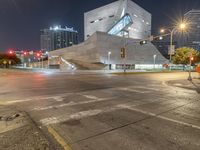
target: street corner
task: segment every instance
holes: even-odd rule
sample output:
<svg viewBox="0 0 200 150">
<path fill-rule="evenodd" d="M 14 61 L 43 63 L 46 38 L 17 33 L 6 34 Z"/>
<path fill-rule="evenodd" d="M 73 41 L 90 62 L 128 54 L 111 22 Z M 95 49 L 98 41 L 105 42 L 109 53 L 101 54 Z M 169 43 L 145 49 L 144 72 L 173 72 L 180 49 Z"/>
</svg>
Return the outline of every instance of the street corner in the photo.
<svg viewBox="0 0 200 150">
<path fill-rule="evenodd" d="M 48 150 L 49 148 L 49 143 L 40 131 L 29 118 L 26 114 L 26 113 L 15 110 L 11 108 L 7 108 L 0 106 L 0 149 L 6 150 L 15 149 L 24 149 L 24 147 L 32 149 Z"/>
<path fill-rule="evenodd" d="M 0 134 L 3 133 L 14 130 L 15 129 L 22 127 L 28 124 L 27 118 L 25 114 L 22 112 L 20 112 L 8 107 L 0 106 L 1 110 L 0 108 Z"/>
<path fill-rule="evenodd" d="M 182 88 L 190 90 L 193 90 L 198 91 L 196 92 L 200 94 L 200 79 L 196 78 L 193 78 L 192 81 L 186 79 L 184 80 L 173 80 L 165 82 L 166 84 L 170 86 Z"/>
</svg>

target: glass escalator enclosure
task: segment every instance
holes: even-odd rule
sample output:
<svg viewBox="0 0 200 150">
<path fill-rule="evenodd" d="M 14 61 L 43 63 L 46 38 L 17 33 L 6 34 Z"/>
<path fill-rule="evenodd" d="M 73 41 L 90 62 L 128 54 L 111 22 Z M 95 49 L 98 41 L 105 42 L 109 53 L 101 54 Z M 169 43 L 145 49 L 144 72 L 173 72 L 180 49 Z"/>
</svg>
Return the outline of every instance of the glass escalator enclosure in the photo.
<svg viewBox="0 0 200 150">
<path fill-rule="evenodd" d="M 133 23 L 133 22 L 130 15 L 129 14 L 125 14 L 112 28 L 108 31 L 108 34 L 112 35 L 123 36 L 122 32 L 125 30 L 127 30 L 129 26 L 130 27 Z"/>
</svg>

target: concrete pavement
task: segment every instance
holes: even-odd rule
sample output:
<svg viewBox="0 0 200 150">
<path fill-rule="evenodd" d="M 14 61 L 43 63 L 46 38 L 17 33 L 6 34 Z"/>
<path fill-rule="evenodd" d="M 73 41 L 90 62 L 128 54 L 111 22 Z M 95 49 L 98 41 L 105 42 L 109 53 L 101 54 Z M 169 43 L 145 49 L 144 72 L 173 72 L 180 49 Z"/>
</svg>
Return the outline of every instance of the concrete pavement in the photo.
<svg viewBox="0 0 200 150">
<path fill-rule="evenodd" d="M 192 90 L 196 90 L 199 94 L 200 92 L 200 79 L 196 78 L 195 78 L 191 81 L 189 81 L 186 79 L 181 80 L 169 81 L 167 83 L 172 86 L 177 87 L 188 89 Z"/>
<path fill-rule="evenodd" d="M 0 106 L 0 149 L 3 150 L 37 150 L 35 149 L 46 150 L 53 149 L 52 143 L 51 145 L 44 135 L 37 126 L 34 125 L 33 121 L 29 118 L 25 112 L 18 111 L 11 107 Z"/>
<path fill-rule="evenodd" d="M 175 150 L 179 149 L 188 150 L 200 150 L 200 123 L 199 112 L 200 101 L 199 94 L 196 90 L 175 86 L 169 83 L 173 83 L 178 80 L 183 80 L 187 78 L 187 73 L 182 73 L 148 74 L 124 75 L 101 74 L 79 73 L 70 74 L 70 73 L 55 73 L 50 74 L 40 73 L 30 73 L 25 75 L 22 73 L 16 76 L 10 75 L 0 79 L 1 84 L 8 82 L 10 84 L 0 88 L 5 94 L 1 94 L 0 101 L 6 105 L 11 105 L 22 111 L 26 111 L 30 117 L 50 138 L 55 140 L 63 149 L 84 150 L 122 150 L 151 150 L 170 149 Z"/>
</svg>

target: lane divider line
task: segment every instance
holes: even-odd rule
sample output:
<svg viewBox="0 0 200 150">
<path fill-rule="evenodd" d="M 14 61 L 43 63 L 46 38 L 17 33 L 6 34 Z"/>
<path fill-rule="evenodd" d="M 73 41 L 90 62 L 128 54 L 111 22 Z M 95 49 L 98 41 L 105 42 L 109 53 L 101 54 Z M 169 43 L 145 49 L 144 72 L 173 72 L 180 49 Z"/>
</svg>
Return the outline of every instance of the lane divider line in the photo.
<svg viewBox="0 0 200 150">
<path fill-rule="evenodd" d="M 56 131 L 53 127 L 49 126 L 47 128 L 49 133 L 53 136 L 56 140 L 64 149 L 65 150 L 72 150 L 69 144 L 67 144 L 63 138 L 57 133 L 59 132 L 56 132 Z"/>
</svg>

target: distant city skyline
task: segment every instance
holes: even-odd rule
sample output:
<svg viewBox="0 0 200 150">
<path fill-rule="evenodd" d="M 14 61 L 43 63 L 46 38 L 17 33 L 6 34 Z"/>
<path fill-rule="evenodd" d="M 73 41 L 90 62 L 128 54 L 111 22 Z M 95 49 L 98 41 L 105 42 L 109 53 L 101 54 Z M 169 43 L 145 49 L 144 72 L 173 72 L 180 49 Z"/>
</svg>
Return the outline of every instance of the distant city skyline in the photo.
<svg viewBox="0 0 200 150">
<path fill-rule="evenodd" d="M 84 18 L 83 14 L 88 11 L 115 1 L 116 0 L 103 0 L 99 1 L 91 0 L 85 0 L 84 3 L 80 0 L 58 0 L 60 1 L 52 0 L 28 0 L 30 1 L 23 0 L 19 1 L 15 0 L 2 0 L 0 3 L 0 21 L 1 19 L 0 28 L 0 51 L 4 51 L 10 48 L 25 49 L 40 49 L 40 30 L 44 28 L 49 28 L 50 26 L 59 25 L 72 27 L 80 33 L 80 41 L 83 41 L 84 33 Z M 172 26 L 172 23 L 177 19 L 184 15 L 183 14 L 192 9 L 200 9 L 200 0 L 167 0 L 132 0 L 136 3 L 148 11 L 152 14 L 152 33 L 156 34 L 160 27 L 165 26 Z"/>
</svg>

